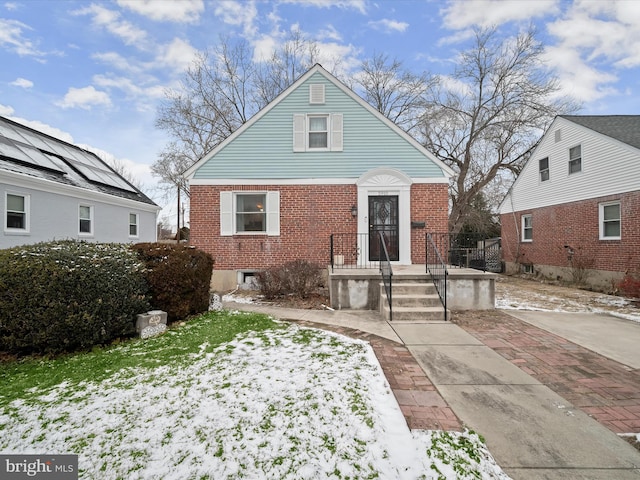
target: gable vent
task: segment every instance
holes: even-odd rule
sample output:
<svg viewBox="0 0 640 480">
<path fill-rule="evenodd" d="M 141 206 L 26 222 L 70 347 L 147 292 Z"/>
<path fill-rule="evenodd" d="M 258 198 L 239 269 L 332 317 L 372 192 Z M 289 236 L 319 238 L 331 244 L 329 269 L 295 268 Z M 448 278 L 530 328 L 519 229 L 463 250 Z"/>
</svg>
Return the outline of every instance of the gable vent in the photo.
<svg viewBox="0 0 640 480">
<path fill-rule="evenodd" d="M 555 143 L 557 143 L 561 141 L 561 130 L 559 129 L 555 131 Z"/>
<path fill-rule="evenodd" d="M 309 104 L 325 104 L 325 84 L 310 84 L 309 89 Z"/>
</svg>

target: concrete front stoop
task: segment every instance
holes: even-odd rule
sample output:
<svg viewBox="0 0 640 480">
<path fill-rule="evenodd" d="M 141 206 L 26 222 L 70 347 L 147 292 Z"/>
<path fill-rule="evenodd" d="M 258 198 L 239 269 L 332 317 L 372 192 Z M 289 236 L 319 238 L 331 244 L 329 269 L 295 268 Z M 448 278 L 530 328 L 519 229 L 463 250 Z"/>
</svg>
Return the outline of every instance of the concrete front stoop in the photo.
<svg viewBox="0 0 640 480">
<path fill-rule="evenodd" d="M 409 322 L 442 321 L 445 316 L 444 309 L 434 285 L 430 282 L 412 281 L 402 281 L 397 283 L 392 283 L 392 299 L 393 321 Z M 380 303 L 379 310 L 383 319 L 389 321 L 391 316 L 384 283 L 380 282 Z"/>
</svg>

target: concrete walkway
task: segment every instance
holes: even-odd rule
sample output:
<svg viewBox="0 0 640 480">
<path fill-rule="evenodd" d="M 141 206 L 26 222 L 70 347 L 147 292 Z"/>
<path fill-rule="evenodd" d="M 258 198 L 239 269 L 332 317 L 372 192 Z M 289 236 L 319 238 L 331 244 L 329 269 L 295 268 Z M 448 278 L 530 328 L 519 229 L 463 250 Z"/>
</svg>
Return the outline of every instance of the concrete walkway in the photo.
<svg viewBox="0 0 640 480">
<path fill-rule="evenodd" d="M 441 412 L 449 407 L 464 424 L 484 436 L 488 447 L 499 465 L 514 479 L 640 479 L 640 453 L 612 431 L 556 393 L 537 377 L 533 368 L 528 373 L 504 353 L 514 351 L 513 343 L 540 344 L 535 338 L 549 333 L 510 317 L 495 324 L 488 322 L 460 326 L 450 322 L 416 323 L 384 322 L 373 312 L 322 311 L 282 309 L 257 305 L 235 305 L 231 308 L 258 311 L 270 314 L 277 318 L 301 321 L 374 334 L 396 344 L 398 349 L 409 349 L 404 370 L 411 370 L 411 360 L 415 359 L 425 373 L 429 395 L 417 395 L 406 389 L 399 393 L 392 383 L 396 381 L 393 373 L 381 363 L 402 409 L 407 417 L 407 411 L 422 412 L 440 403 Z M 554 341 L 575 351 L 589 362 L 581 347 L 554 335 Z M 640 392 L 637 372 L 628 372 L 632 390 Z M 502 329 L 503 336 L 491 337 L 496 329 Z M 499 354 L 496 350 L 502 346 L 507 349 Z"/>
</svg>

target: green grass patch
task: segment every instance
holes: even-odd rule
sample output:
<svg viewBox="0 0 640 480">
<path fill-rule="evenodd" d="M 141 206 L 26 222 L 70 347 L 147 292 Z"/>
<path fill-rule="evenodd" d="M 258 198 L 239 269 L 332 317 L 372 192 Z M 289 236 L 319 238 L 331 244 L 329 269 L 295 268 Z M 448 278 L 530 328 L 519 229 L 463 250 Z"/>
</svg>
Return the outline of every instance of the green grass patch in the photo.
<svg viewBox="0 0 640 480">
<path fill-rule="evenodd" d="M 133 375 L 141 369 L 152 369 L 165 365 L 175 366 L 189 363 L 194 355 L 200 353 L 203 349 L 208 352 L 246 332 L 283 328 L 287 327 L 262 314 L 231 314 L 227 312 L 210 312 L 169 330 L 163 335 L 145 340 L 137 339 L 103 348 L 95 348 L 90 352 L 62 356 L 52 359 L 25 359 L 17 361 L 0 363 L 0 382 L 3 386 L 0 396 L 0 407 L 18 399 L 28 402 L 32 397 L 40 397 L 50 389 L 66 382 L 69 392 L 83 382 L 98 382 L 119 374 L 125 377 Z"/>
</svg>

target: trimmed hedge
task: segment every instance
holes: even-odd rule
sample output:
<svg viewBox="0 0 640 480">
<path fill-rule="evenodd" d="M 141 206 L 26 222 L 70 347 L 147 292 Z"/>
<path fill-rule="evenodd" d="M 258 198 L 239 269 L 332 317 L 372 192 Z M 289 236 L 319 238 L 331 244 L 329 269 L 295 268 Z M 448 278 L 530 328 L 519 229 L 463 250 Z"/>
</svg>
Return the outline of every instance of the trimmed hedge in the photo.
<svg viewBox="0 0 640 480">
<path fill-rule="evenodd" d="M 0 251 L 0 350 L 19 354 L 68 352 L 108 343 L 118 337 L 131 335 L 135 330 L 135 315 L 149 310 L 148 287 L 144 277 L 143 266 L 136 255 L 127 245 L 87 243 L 72 241 L 56 241 L 16 247 Z"/>
<path fill-rule="evenodd" d="M 151 290 L 152 303 L 154 308 L 166 311 L 170 322 L 186 318 L 188 316 L 208 311 L 210 292 L 210 284 L 213 267 L 213 259 L 208 253 L 189 246 L 178 244 L 150 243 L 139 243 L 132 247 L 138 254 L 146 269 L 146 278 Z"/>
</svg>

